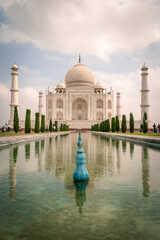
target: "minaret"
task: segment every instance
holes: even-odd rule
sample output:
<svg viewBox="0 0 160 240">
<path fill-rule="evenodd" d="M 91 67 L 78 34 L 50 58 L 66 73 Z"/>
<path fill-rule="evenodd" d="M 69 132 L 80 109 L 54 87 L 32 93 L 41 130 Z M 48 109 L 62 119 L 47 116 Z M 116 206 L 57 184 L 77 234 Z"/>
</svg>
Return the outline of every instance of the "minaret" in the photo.
<svg viewBox="0 0 160 240">
<path fill-rule="evenodd" d="M 12 70 L 11 74 L 12 76 L 12 82 L 10 92 L 11 90 L 11 96 L 10 111 L 10 123 L 14 122 L 13 121 L 14 115 L 14 108 L 16 105 L 18 109 L 19 105 L 19 101 L 18 99 L 19 95 L 18 82 L 18 74 L 19 76 L 18 71 L 19 69 L 15 63 L 11 68 Z"/>
<path fill-rule="evenodd" d="M 43 101 L 43 94 L 40 90 L 39 95 L 39 103 L 38 110 L 40 118 L 41 120 L 41 116 L 43 115 L 43 103 L 42 105 Z"/>
<path fill-rule="evenodd" d="M 120 117 L 119 118 L 120 121 L 121 119 L 121 111 L 120 100 L 121 96 L 119 90 L 117 93 L 116 99 L 117 98 L 116 112 L 116 116 Z"/>
<path fill-rule="evenodd" d="M 146 112 L 147 114 L 147 120 L 149 120 L 149 105 L 150 107 L 149 103 L 148 92 L 149 94 L 148 83 L 148 68 L 145 64 L 145 62 L 141 69 L 142 71 L 141 75 L 142 77 L 141 93 L 141 106 L 140 104 L 141 108 L 141 122 L 143 122 L 144 113 Z"/>
</svg>

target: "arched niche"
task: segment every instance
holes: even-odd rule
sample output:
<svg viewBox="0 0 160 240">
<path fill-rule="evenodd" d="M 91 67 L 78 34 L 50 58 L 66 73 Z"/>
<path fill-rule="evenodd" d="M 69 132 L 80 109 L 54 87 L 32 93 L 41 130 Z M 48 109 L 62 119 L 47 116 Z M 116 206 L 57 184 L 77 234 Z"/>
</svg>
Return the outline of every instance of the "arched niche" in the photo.
<svg viewBox="0 0 160 240">
<path fill-rule="evenodd" d="M 72 120 L 87 120 L 88 118 L 88 106 L 87 101 L 82 98 L 78 98 L 74 100 L 72 104 Z"/>
<path fill-rule="evenodd" d="M 108 119 L 111 120 L 112 116 L 111 112 L 109 112 L 108 115 Z"/>
<path fill-rule="evenodd" d="M 96 120 L 103 120 L 103 113 L 101 112 L 97 112 L 96 116 Z"/>
<path fill-rule="evenodd" d="M 103 107 L 103 100 L 99 99 L 98 99 L 96 103 L 96 108 L 102 109 Z"/>
<path fill-rule="evenodd" d="M 112 109 L 112 104 L 111 100 L 108 100 L 108 109 Z"/>
<path fill-rule="evenodd" d="M 57 120 L 63 120 L 63 113 L 61 112 L 57 112 L 56 117 Z"/>
<path fill-rule="evenodd" d="M 52 107 L 52 100 L 48 100 L 48 109 L 51 109 Z"/>
<path fill-rule="evenodd" d="M 56 108 L 63 108 L 63 100 L 62 99 L 58 99 L 56 103 Z"/>
<path fill-rule="evenodd" d="M 52 119 L 52 115 L 50 111 L 48 114 L 48 120 L 51 120 Z"/>
</svg>

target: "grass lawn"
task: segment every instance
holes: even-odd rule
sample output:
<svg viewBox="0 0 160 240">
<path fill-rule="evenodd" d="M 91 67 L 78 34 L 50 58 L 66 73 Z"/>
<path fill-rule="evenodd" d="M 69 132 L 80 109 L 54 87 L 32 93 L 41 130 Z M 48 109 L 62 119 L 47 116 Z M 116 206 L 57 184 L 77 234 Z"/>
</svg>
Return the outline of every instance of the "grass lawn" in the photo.
<svg viewBox="0 0 160 240">
<path fill-rule="evenodd" d="M 17 134 L 13 132 L 6 132 L 4 133 L 0 133 L 0 137 L 5 136 L 3 137 L 8 136 L 15 136 L 24 135 L 35 134 L 34 132 L 28 133 L 22 132 L 18 132 Z M 39 133 L 35 133 L 38 134 L 41 134 L 42 132 L 39 132 Z M 45 133 L 51 133 L 49 132 L 44 132 Z"/>
<path fill-rule="evenodd" d="M 146 133 L 136 132 L 132 133 L 128 132 L 124 133 L 120 132 L 118 132 L 118 134 L 122 134 L 133 135 L 148 136 L 153 136 L 160 137 L 160 133 L 148 133 L 144 134 Z M 115 133 L 117 133 L 116 131 Z"/>
</svg>

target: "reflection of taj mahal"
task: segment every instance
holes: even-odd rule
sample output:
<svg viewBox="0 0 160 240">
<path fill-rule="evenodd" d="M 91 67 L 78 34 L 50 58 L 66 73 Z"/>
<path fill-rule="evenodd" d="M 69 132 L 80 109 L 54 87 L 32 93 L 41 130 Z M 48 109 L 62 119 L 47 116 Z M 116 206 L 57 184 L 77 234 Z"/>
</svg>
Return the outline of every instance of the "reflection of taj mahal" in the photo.
<svg viewBox="0 0 160 240">
<path fill-rule="evenodd" d="M 67 122 L 71 128 L 90 128 L 92 124 L 101 121 L 105 119 L 111 119 L 114 115 L 114 111 L 113 107 L 114 101 L 114 93 L 112 89 L 108 92 L 104 88 L 99 81 L 95 84 L 94 76 L 90 70 L 86 66 L 81 63 L 81 60 L 79 56 L 79 62 L 70 69 L 67 73 L 65 77 L 65 84 L 61 81 L 52 92 L 48 89 L 46 97 L 46 116 L 47 120 L 58 120 L 58 122 L 68 121 Z"/>
<path fill-rule="evenodd" d="M 119 117 L 121 122 L 121 107 L 120 100 L 121 96 L 119 92 L 117 92 L 116 97 L 116 115 L 114 112 L 114 92 L 111 87 L 109 91 L 106 90 L 98 80 L 97 84 L 92 73 L 86 66 L 81 63 L 81 59 L 79 55 L 79 62 L 70 69 L 67 73 L 65 77 L 65 84 L 61 81 L 51 92 L 49 87 L 46 96 L 46 125 L 48 126 L 50 120 L 54 121 L 57 120 L 59 125 L 62 123 L 66 123 L 71 128 L 90 128 L 92 124 L 99 123 L 102 121 L 107 119 L 111 120 L 115 115 Z M 143 120 L 144 112 L 146 112 L 148 117 L 148 123 L 149 121 L 149 104 L 148 91 L 149 93 L 148 84 L 148 67 L 144 64 L 141 69 L 142 70 L 141 77 L 142 75 L 141 100 L 141 119 L 135 121 L 135 128 L 139 128 L 140 124 Z M 10 106 L 10 120 L 9 122 L 12 128 L 13 124 L 14 108 L 16 105 L 19 109 L 19 103 L 18 99 L 19 95 L 18 82 L 18 68 L 16 64 L 14 64 L 11 69 L 12 69 L 11 101 Z M 39 100 L 38 111 L 40 115 L 44 114 L 43 109 L 43 94 L 40 90 L 39 95 Z M 19 126 L 24 127 L 25 122 L 22 119 Z M 34 120 L 32 120 L 31 124 L 34 129 Z M 127 121 L 127 125 L 129 128 L 129 121 Z"/>
</svg>

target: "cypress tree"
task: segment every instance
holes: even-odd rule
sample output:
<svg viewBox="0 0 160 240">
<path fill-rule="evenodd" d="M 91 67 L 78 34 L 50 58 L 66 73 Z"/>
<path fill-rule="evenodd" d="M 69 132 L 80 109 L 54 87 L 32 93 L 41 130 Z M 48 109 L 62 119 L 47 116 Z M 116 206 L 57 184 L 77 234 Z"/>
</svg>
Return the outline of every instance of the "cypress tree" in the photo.
<svg viewBox="0 0 160 240">
<path fill-rule="evenodd" d="M 25 133 L 30 133 L 31 131 L 31 111 L 32 110 L 28 109 L 26 111 L 25 125 Z"/>
<path fill-rule="evenodd" d="M 55 121 L 55 130 L 57 133 L 58 129 L 58 121 Z"/>
<path fill-rule="evenodd" d="M 100 126 L 100 131 L 103 131 L 103 123 L 101 121 Z"/>
<path fill-rule="evenodd" d="M 148 128 L 147 117 L 147 113 L 145 111 L 143 118 L 143 133 L 147 133 L 148 132 Z"/>
<path fill-rule="evenodd" d="M 122 121 L 121 130 L 123 133 L 126 132 L 127 128 L 126 123 L 126 116 L 124 114 L 122 117 Z"/>
<path fill-rule="evenodd" d="M 111 127 L 111 131 L 114 132 L 115 132 L 116 128 L 116 126 L 115 117 L 112 117 Z"/>
<path fill-rule="evenodd" d="M 107 119 L 106 126 L 106 132 L 110 132 L 110 123 L 109 119 Z"/>
<path fill-rule="evenodd" d="M 120 130 L 119 118 L 120 117 L 116 116 L 116 132 L 119 132 Z"/>
<path fill-rule="evenodd" d="M 14 124 L 13 128 L 14 128 L 15 133 L 19 132 L 19 122 L 18 113 L 17 106 L 15 106 L 14 111 L 14 121 L 13 119 Z"/>
<path fill-rule="evenodd" d="M 146 120 L 143 120 L 143 133 L 147 133 L 148 131 L 148 124 Z"/>
<path fill-rule="evenodd" d="M 39 113 L 38 111 L 35 115 L 35 133 L 39 133 L 40 129 L 39 128 Z"/>
<path fill-rule="evenodd" d="M 52 124 L 52 120 L 50 120 L 49 127 L 49 131 L 52 132 L 53 131 Z"/>
<path fill-rule="evenodd" d="M 134 131 L 134 118 L 132 113 L 130 113 L 130 132 L 133 133 Z"/>
<path fill-rule="evenodd" d="M 41 118 L 41 132 L 45 132 L 45 115 L 42 115 Z"/>
<path fill-rule="evenodd" d="M 60 131 L 63 131 L 63 124 L 61 123 L 60 127 Z"/>
<path fill-rule="evenodd" d="M 147 113 L 145 112 L 143 117 L 143 121 L 144 119 L 146 122 L 147 118 Z"/>
</svg>

